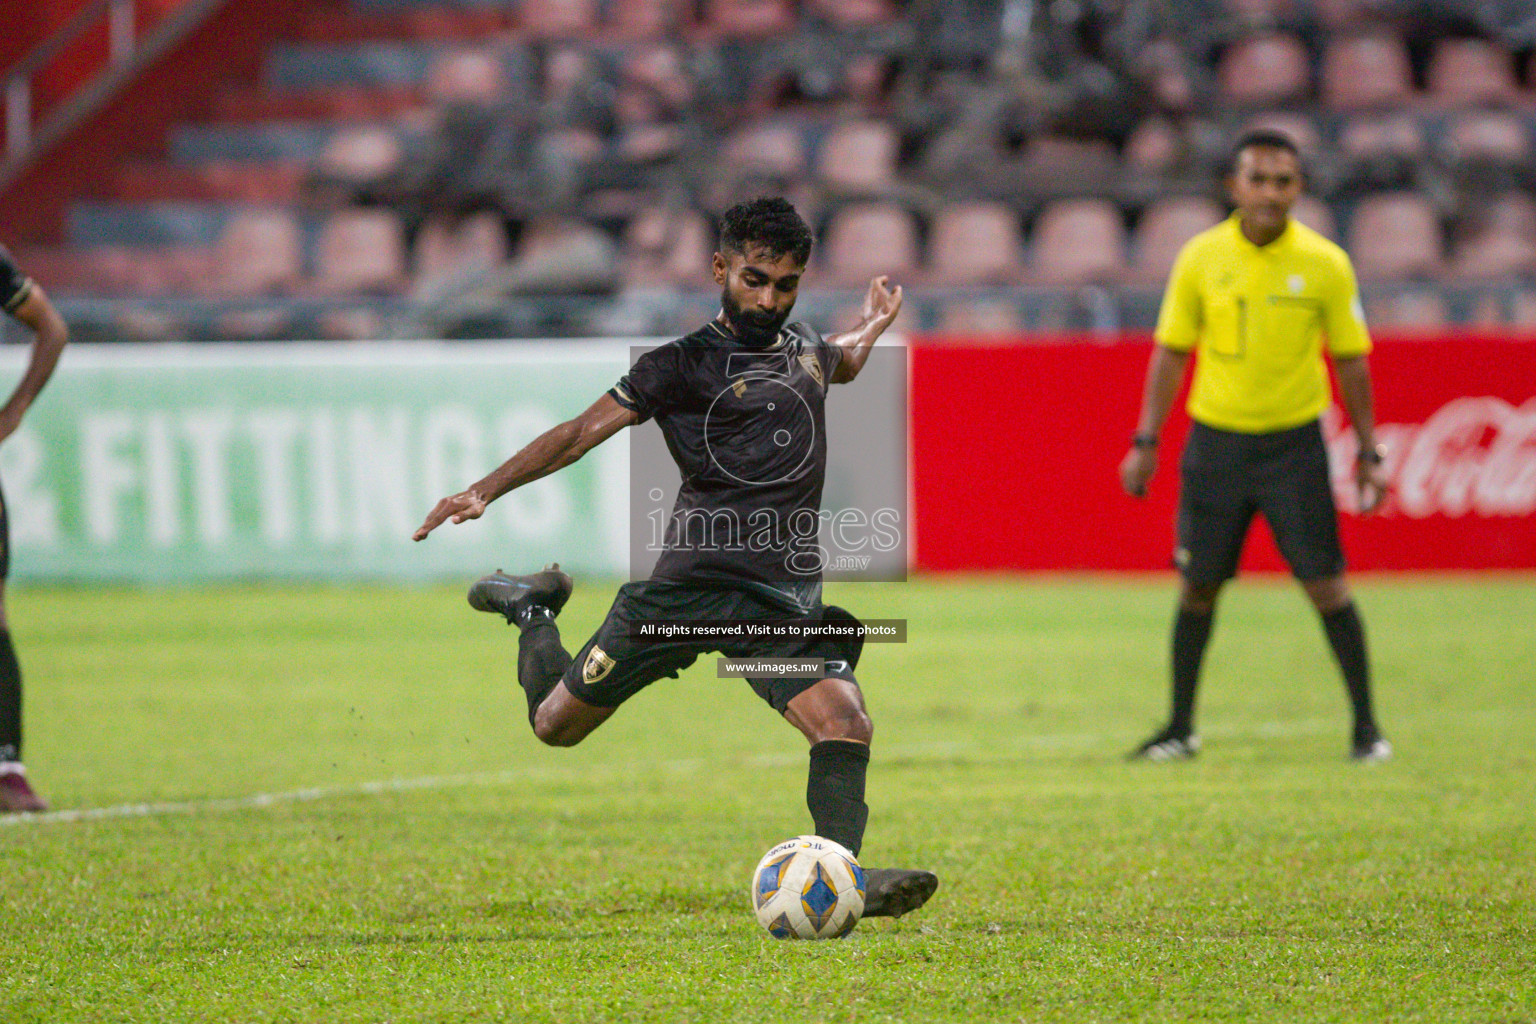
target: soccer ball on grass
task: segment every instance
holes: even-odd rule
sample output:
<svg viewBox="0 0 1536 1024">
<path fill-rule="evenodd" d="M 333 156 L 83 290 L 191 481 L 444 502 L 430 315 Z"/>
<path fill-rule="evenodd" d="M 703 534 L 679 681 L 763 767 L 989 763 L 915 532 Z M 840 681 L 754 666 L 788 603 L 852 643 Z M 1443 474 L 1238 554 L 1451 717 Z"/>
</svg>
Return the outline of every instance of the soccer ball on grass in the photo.
<svg viewBox="0 0 1536 1024">
<path fill-rule="evenodd" d="M 866 892 L 865 874 L 852 853 L 836 842 L 813 835 L 797 837 L 777 844 L 763 856 L 753 874 L 751 895 L 757 919 L 774 938 L 803 939 L 841 938 L 853 930 L 863 912 Z"/>
</svg>

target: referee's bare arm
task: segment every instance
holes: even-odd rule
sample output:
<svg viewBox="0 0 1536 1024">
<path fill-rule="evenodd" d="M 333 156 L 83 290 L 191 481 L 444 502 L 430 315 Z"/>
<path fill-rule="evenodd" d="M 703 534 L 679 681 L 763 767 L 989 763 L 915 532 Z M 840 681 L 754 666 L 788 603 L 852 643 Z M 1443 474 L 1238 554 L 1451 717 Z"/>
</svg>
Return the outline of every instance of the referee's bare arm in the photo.
<svg viewBox="0 0 1536 1024">
<path fill-rule="evenodd" d="M 1120 465 L 1121 484 L 1127 493 L 1136 497 L 1144 497 L 1157 467 L 1156 446 L 1158 437 L 1175 401 L 1190 359 L 1190 352 L 1173 350 L 1161 344 L 1155 344 L 1149 361 L 1140 413 L 1133 443 Z"/>
<path fill-rule="evenodd" d="M 68 339 L 67 326 L 41 287 L 34 282 L 27 296 L 11 313 L 34 332 L 35 337 L 28 369 L 5 404 L 0 410 L 0 442 L 9 437 L 18 427 L 24 414 L 50 378 Z"/>
<path fill-rule="evenodd" d="M 1357 437 L 1359 454 L 1355 466 L 1355 481 L 1359 495 L 1359 510 L 1365 514 L 1373 513 L 1381 504 L 1389 489 L 1389 482 L 1374 436 L 1374 409 L 1372 384 L 1367 357 L 1361 356 L 1335 357 L 1334 362 L 1340 396 Z"/>
<path fill-rule="evenodd" d="M 489 504 L 506 493 L 576 462 L 587 452 L 622 429 L 638 422 L 638 414 L 621 406 L 606 392 L 581 415 L 546 431 L 488 475 L 465 490 L 441 499 L 413 535 L 413 540 L 420 541 L 450 518 L 456 524 L 480 517 Z"/>
<path fill-rule="evenodd" d="M 895 319 L 902 305 L 903 289 L 899 285 L 891 290 L 888 277 L 883 275 L 872 279 L 864 301 L 859 324 L 851 330 L 827 336 L 827 342 L 842 349 L 843 355 L 831 377 L 832 384 L 852 381 L 861 370 L 875 341 Z"/>
</svg>

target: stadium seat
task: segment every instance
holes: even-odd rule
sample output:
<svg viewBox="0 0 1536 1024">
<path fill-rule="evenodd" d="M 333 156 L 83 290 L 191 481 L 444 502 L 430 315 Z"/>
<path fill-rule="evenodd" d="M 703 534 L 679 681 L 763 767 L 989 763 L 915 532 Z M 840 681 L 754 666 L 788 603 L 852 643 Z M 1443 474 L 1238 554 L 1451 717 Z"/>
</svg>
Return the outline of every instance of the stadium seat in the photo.
<svg viewBox="0 0 1536 1024">
<path fill-rule="evenodd" d="M 1315 120 L 1301 111 L 1269 111 L 1250 118 L 1245 127 L 1252 130 L 1270 130 L 1279 132 L 1292 140 L 1301 152 L 1304 161 L 1310 164 L 1316 161 L 1323 148 L 1321 133 Z"/>
<path fill-rule="evenodd" d="M 288 210 L 276 208 L 262 209 L 237 210 L 227 221 L 216 243 L 216 264 L 210 287 L 220 292 L 244 296 L 267 295 L 287 292 L 297 285 L 303 274 L 303 233 L 297 218 Z"/>
<path fill-rule="evenodd" d="M 807 13 L 820 17 L 839 27 L 866 27 L 881 24 L 894 18 L 894 11 L 889 0 L 807 0 L 804 6 Z"/>
<path fill-rule="evenodd" d="M 611 15 L 615 30 L 624 37 L 646 39 L 676 39 L 689 27 L 692 6 L 691 0 L 625 0 L 612 6 Z"/>
<path fill-rule="evenodd" d="M 1529 278 L 1536 274 L 1536 201 L 1524 192 L 1510 192 L 1491 202 L 1479 204 L 1457 230 L 1451 265 L 1456 277 L 1466 279 Z"/>
<path fill-rule="evenodd" d="M 1390 281 L 1432 278 L 1442 271 L 1442 246 L 1440 225 L 1434 210 L 1423 196 L 1411 191 L 1370 195 L 1360 202 L 1349 225 L 1347 248 L 1354 260 L 1360 279 L 1367 281 Z"/>
<path fill-rule="evenodd" d="M 525 0 L 519 6 L 520 20 L 523 28 L 534 38 L 580 38 L 593 34 L 598 26 L 598 0 Z"/>
<path fill-rule="evenodd" d="M 1385 115 L 1355 115 L 1339 129 L 1337 149 L 1341 157 L 1337 187 L 1349 193 L 1360 194 L 1376 191 L 1389 191 L 1416 187 L 1428 161 L 1428 149 L 1421 121 L 1409 114 L 1398 113 Z"/>
<path fill-rule="evenodd" d="M 1291 208 L 1291 217 L 1300 223 L 1334 241 L 1338 241 L 1340 237 L 1336 219 L 1332 210 L 1326 202 L 1313 195 L 1303 194 Z"/>
<path fill-rule="evenodd" d="M 721 149 L 722 168 L 732 175 L 765 175 L 797 182 L 806 176 L 809 164 L 804 133 L 791 123 L 762 123 L 740 129 L 725 139 Z"/>
<path fill-rule="evenodd" d="M 379 209 L 345 209 L 334 214 L 321 225 L 317 238 L 313 290 L 323 294 L 394 294 L 405 285 L 406 271 L 404 229 L 399 217 L 391 211 Z"/>
<path fill-rule="evenodd" d="M 1395 333 L 1436 332 L 1443 330 L 1449 322 L 1449 309 L 1444 295 L 1439 289 L 1420 287 L 1402 290 L 1368 293 L 1363 304 L 1367 322 L 1374 330 L 1389 330 Z"/>
<path fill-rule="evenodd" d="M 977 202 L 943 207 L 934 218 L 929 236 L 927 269 L 929 279 L 938 284 L 951 285 L 995 285 L 1020 283 L 1023 276 L 1022 239 L 1018 214 L 1004 204 Z"/>
<path fill-rule="evenodd" d="M 1101 199 L 1075 199 L 1052 202 L 1043 210 L 1036 225 L 1033 239 L 1032 278 L 1040 284 L 1064 286 L 1108 283 L 1122 276 L 1125 270 L 1125 227 L 1119 212 L 1113 204 Z"/>
<path fill-rule="evenodd" d="M 396 133 L 387 127 L 366 125 L 343 128 L 335 133 L 317 158 L 314 168 L 315 175 L 327 181 L 351 184 L 359 184 L 377 180 L 398 169 L 402 156 L 402 147 Z"/>
<path fill-rule="evenodd" d="M 1133 258 L 1128 276 L 1131 282 L 1150 287 L 1159 285 L 1165 281 L 1179 251 L 1190 238 L 1223 220 L 1224 211 L 1213 199 L 1200 196 L 1176 196 L 1159 199 L 1145 210 L 1136 227 Z"/>
<path fill-rule="evenodd" d="M 887 274 L 899 280 L 912 278 L 919 269 L 917 228 L 911 215 L 902 207 L 888 203 L 865 202 L 849 204 L 835 211 L 830 219 L 825 233 L 821 258 L 828 283 L 849 288 L 863 287 L 874 276 Z"/>
<path fill-rule="evenodd" d="M 1317 17 L 1327 28 L 1337 31 L 1368 25 L 1380 16 L 1384 4 L 1379 0 L 1312 0 Z"/>
<path fill-rule="evenodd" d="M 1526 162 L 1532 157 L 1531 128 L 1526 119 L 1512 111 L 1480 110 L 1456 113 L 1450 117 L 1445 130 L 1445 141 L 1449 159 L 1455 165 L 1479 161 L 1514 165 Z"/>
<path fill-rule="evenodd" d="M 1303 99 L 1310 93 L 1309 57 L 1305 47 L 1297 37 L 1288 33 L 1269 32 L 1237 40 L 1223 54 L 1218 66 L 1219 89 L 1225 102 L 1242 107 L 1253 107 L 1283 104 Z"/>
<path fill-rule="evenodd" d="M 1112 189 L 1118 176 L 1118 164 L 1114 150 L 1107 140 L 1097 139 L 1085 140 L 1052 135 L 1046 135 L 1032 139 L 1025 148 L 1017 174 L 1018 188 L 1026 195 L 1039 198 L 1062 198 L 1105 194 Z"/>
<path fill-rule="evenodd" d="M 1395 35 L 1378 31 L 1337 36 L 1328 45 L 1323 58 L 1321 76 L 1323 99 L 1327 106 L 1339 111 L 1352 111 L 1400 108 L 1414 97 L 1408 52 L 1402 40 Z"/>
<path fill-rule="evenodd" d="M 510 83 L 505 63 L 495 51 L 484 48 L 467 48 L 447 51 L 434 58 L 428 68 L 423 86 L 424 97 L 435 103 L 464 103 L 493 104 L 509 93 Z"/>
<path fill-rule="evenodd" d="M 816 177 L 822 185 L 835 193 L 858 195 L 875 195 L 885 191 L 895 182 L 898 141 L 894 127 L 886 121 L 864 120 L 843 123 L 833 127 L 821 143 L 816 162 Z"/>
<path fill-rule="evenodd" d="M 501 217 L 495 213 L 483 212 L 460 218 L 440 214 L 429 216 L 418 230 L 414 245 L 415 292 L 428 291 L 437 283 L 476 272 L 490 270 L 505 262 L 509 251 L 506 230 Z"/>
<path fill-rule="evenodd" d="M 715 238 L 707 218 L 697 210 L 685 208 L 673 209 L 653 207 L 640 211 L 625 227 L 620 262 L 622 282 L 627 287 L 686 286 L 706 286 L 710 281 L 710 259 L 714 249 Z"/>
<path fill-rule="evenodd" d="M 1163 117 L 1155 116 L 1141 120 L 1127 139 L 1122 151 L 1122 163 L 1125 170 L 1133 175 L 1162 177 L 1172 171 L 1187 157 L 1187 143 L 1184 135 L 1171 121 Z"/>
<path fill-rule="evenodd" d="M 1027 323 L 1018 302 L 1006 297 L 989 297 L 966 296 L 947 299 L 940 304 L 934 330 L 942 335 L 965 336 L 1006 336 L 1021 334 L 1027 329 Z"/>
<path fill-rule="evenodd" d="M 1512 54 L 1491 41 L 1468 38 L 1449 38 L 1436 41 L 1429 60 L 1427 78 L 1429 98 L 1436 104 L 1449 107 L 1467 107 L 1504 104 L 1514 101 L 1518 95 Z"/>
<path fill-rule="evenodd" d="M 708 29 L 725 36 L 739 38 L 760 37 L 784 34 L 793 30 L 797 21 L 790 0 L 707 0 L 704 23 Z"/>
<path fill-rule="evenodd" d="M 1294 20 L 1297 16 L 1297 0 L 1224 0 L 1222 5 L 1229 19 L 1242 29 L 1265 29 Z"/>
</svg>

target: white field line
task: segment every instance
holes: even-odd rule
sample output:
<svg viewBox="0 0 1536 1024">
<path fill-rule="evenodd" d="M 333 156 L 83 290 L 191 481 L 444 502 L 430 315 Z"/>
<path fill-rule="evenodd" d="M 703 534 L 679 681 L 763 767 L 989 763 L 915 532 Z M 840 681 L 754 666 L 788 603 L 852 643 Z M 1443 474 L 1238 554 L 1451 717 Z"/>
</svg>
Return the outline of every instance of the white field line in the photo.
<svg viewBox="0 0 1536 1024">
<path fill-rule="evenodd" d="M 0 828 L 108 820 L 227 813 L 364 796 L 378 796 L 418 791 L 504 785 L 533 778 L 569 775 L 573 768 L 536 766 L 522 769 L 391 779 L 225 798 L 123 804 L 105 807 L 68 809 L 34 814 L 0 815 Z M 1012 754 L 978 755 L 969 741 L 949 741 L 879 749 L 879 756 L 897 760 L 948 760 L 960 757 L 979 762 L 1005 759 Z M 1313 734 L 1342 729 L 1340 721 L 1313 719 L 1279 723 L 1262 723 L 1236 728 L 1219 729 L 1210 734 L 1225 736 L 1257 735 L 1269 737 Z M 1015 737 L 1011 745 L 1017 749 L 1052 749 L 1130 740 L 1123 734 L 1077 733 Z M 804 761 L 804 753 L 785 753 L 750 757 L 744 762 L 753 767 L 785 767 Z M 652 763 L 652 768 L 675 772 L 697 771 L 706 766 L 705 759 L 682 759 Z M 632 770 L 634 765 L 605 763 L 586 766 L 578 771 L 595 774 L 607 771 Z"/>
</svg>

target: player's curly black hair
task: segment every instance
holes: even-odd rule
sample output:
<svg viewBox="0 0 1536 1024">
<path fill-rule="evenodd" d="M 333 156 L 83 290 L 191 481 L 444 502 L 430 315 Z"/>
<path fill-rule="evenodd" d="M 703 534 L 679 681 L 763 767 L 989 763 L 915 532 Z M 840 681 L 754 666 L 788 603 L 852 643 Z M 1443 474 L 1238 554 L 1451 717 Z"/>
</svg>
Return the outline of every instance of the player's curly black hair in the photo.
<svg viewBox="0 0 1536 1024">
<path fill-rule="evenodd" d="M 750 250 L 764 250 L 774 257 L 789 255 L 802 265 L 808 262 L 813 244 L 812 230 L 788 201 L 780 197 L 765 196 L 733 206 L 722 215 L 719 243 L 720 252 L 746 253 Z"/>
</svg>

